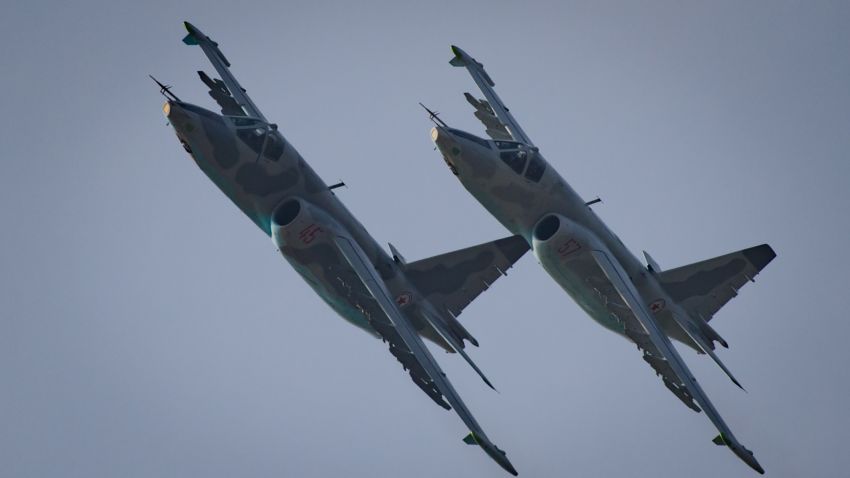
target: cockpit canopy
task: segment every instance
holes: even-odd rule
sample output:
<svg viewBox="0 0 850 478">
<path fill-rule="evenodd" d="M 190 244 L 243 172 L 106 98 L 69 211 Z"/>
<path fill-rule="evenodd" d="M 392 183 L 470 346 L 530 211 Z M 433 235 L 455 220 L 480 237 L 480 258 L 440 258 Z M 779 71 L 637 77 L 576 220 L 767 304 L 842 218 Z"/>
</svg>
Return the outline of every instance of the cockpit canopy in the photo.
<svg viewBox="0 0 850 478">
<path fill-rule="evenodd" d="M 266 123 L 258 119 L 248 117 L 244 116 L 224 116 L 233 123 L 234 123 L 237 128 L 242 127 L 265 127 Z"/>
<path fill-rule="evenodd" d="M 284 141 L 279 133 L 262 120 L 243 116 L 224 116 L 236 126 L 236 134 L 249 148 L 265 159 L 272 161 L 278 161 L 283 153 L 285 145 Z"/>
<path fill-rule="evenodd" d="M 512 141 L 495 141 L 496 147 L 501 150 L 519 149 L 521 147 L 521 143 Z"/>
<path fill-rule="evenodd" d="M 496 141 L 497 147 L 503 150 L 502 145 L 509 145 L 519 149 L 513 149 L 500 151 L 499 155 L 500 159 L 516 173 L 520 175 L 524 175 L 525 178 L 535 182 L 539 182 L 545 172 L 546 164 L 539 152 L 533 150 L 529 150 L 519 143 Z"/>
<path fill-rule="evenodd" d="M 535 149 L 529 149 L 524 143 L 513 141 L 503 141 L 501 140 L 489 141 L 464 131 L 452 128 L 448 128 L 449 132 L 457 136 L 476 143 L 488 149 L 492 150 L 494 144 L 499 151 L 498 154 L 500 159 L 513 170 L 516 174 L 523 175 L 525 178 L 534 182 L 539 182 L 545 172 L 546 164 L 539 152 Z"/>
<path fill-rule="evenodd" d="M 449 132 L 456 136 L 463 138 L 467 140 L 472 141 L 488 149 L 492 149 L 490 142 L 484 139 L 466 132 L 452 128 L 448 128 Z"/>
</svg>

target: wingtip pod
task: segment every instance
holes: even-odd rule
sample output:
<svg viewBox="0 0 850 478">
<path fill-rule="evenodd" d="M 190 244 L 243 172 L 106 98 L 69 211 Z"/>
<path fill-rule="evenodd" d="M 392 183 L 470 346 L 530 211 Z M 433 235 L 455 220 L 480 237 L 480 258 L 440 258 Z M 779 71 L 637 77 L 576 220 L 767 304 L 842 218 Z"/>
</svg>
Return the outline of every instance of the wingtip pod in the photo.
<svg viewBox="0 0 850 478">
<path fill-rule="evenodd" d="M 460 48 L 454 45 L 451 45 L 451 49 L 455 56 L 449 62 L 452 66 L 461 67 L 467 67 L 478 72 L 490 87 L 494 87 L 496 85 L 484 69 L 483 65 Z"/>
<path fill-rule="evenodd" d="M 721 433 L 714 438 L 712 442 L 719 446 L 726 446 L 731 449 L 736 456 L 737 456 L 749 466 L 760 474 L 765 474 L 765 471 L 755 458 L 753 452 L 746 448 L 744 446 L 729 440 Z"/>
<path fill-rule="evenodd" d="M 212 47 L 212 49 L 215 53 L 228 68 L 232 65 L 230 63 L 218 47 L 218 44 L 207 36 L 196 27 L 186 20 L 183 24 L 188 33 L 182 40 L 185 45 L 201 45 L 203 42 L 205 47 Z"/>
<path fill-rule="evenodd" d="M 452 66 L 461 67 L 466 66 L 466 62 L 464 57 L 466 56 L 463 50 L 454 45 L 451 45 L 451 50 L 455 56 L 449 61 Z"/>
<path fill-rule="evenodd" d="M 735 447 L 730 447 L 735 454 L 749 466 L 754 470 L 760 474 L 764 476 L 765 471 L 758 462 L 751 451 L 739 445 Z"/>
<path fill-rule="evenodd" d="M 192 24 L 187 21 L 184 21 L 183 24 L 188 33 L 182 40 L 184 44 L 189 45 L 198 45 L 199 43 L 198 39 L 195 34 L 197 30 Z"/>
<path fill-rule="evenodd" d="M 506 453 L 490 442 L 484 437 L 480 437 L 471 432 L 463 438 L 464 443 L 471 445 L 478 445 L 495 461 L 507 472 L 514 476 L 518 476 L 518 473 L 506 456 Z"/>
</svg>

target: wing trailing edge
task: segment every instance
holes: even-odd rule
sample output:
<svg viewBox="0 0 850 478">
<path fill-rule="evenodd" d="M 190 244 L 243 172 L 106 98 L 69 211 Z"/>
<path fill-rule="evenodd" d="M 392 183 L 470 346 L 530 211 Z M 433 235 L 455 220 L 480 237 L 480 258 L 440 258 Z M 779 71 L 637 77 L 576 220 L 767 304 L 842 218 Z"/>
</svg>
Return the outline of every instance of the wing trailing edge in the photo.
<svg viewBox="0 0 850 478">
<path fill-rule="evenodd" d="M 760 474 L 764 474 L 764 470 L 755 458 L 752 452 L 743 446 L 734 436 L 688 368 L 668 338 L 664 333 L 640 298 L 641 297 L 628 275 L 616 260 L 611 258 L 610 254 L 600 249 L 596 249 L 591 252 L 595 260 L 618 294 L 626 304 L 647 334 L 650 342 L 659 353 L 658 358 L 651 354 L 650 364 L 665 377 L 664 383 L 670 388 L 667 377 L 669 375 L 678 378 L 682 386 L 682 391 L 691 397 L 700 405 L 722 436 L 725 444 L 743 461 Z M 658 369 L 651 361 L 666 362 Z M 671 391 L 677 392 L 671 387 Z"/>
<path fill-rule="evenodd" d="M 385 325 L 388 335 L 397 337 L 399 342 L 397 346 L 408 364 L 416 370 L 419 375 L 412 376 L 419 386 L 418 378 L 427 382 L 428 387 L 423 389 L 438 403 L 440 397 L 431 395 L 442 395 L 474 436 L 478 445 L 495 461 L 504 469 L 513 475 L 518 474 L 504 453 L 491 442 L 418 335 L 412 324 L 399 309 L 391 297 L 386 285 L 357 242 L 350 237 L 343 235 L 336 235 L 333 240 L 339 250 L 391 323 Z"/>
<path fill-rule="evenodd" d="M 748 282 L 753 282 L 756 275 L 777 256 L 774 251 L 767 243 L 757 246 L 694 263 L 658 273 L 658 280 L 674 301 L 678 303 L 696 317 L 701 317 L 706 323 L 727 303 L 738 294 L 739 290 Z"/>
</svg>

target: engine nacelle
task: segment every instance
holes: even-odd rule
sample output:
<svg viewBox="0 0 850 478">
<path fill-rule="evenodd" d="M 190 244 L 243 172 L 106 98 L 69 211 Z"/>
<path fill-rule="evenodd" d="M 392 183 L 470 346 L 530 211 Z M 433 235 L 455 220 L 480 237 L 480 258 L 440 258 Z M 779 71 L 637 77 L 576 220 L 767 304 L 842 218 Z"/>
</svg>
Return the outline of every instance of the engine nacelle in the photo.
<svg viewBox="0 0 850 478">
<path fill-rule="evenodd" d="M 584 227 L 565 217 L 557 214 L 550 214 L 543 217 L 534 227 L 532 244 L 534 253 L 544 267 L 550 264 L 554 264 L 587 258 L 591 250 L 601 248 L 601 244 L 597 237 Z"/>
<path fill-rule="evenodd" d="M 273 241 L 279 248 L 287 247 L 306 248 L 318 243 L 330 241 L 332 235 L 340 232 L 340 227 L 326 212 L 312 204 L 301 199 L 293 197 L 285 200 L 274 209 L 271 218 L 271 233 Z"/>
</svg>

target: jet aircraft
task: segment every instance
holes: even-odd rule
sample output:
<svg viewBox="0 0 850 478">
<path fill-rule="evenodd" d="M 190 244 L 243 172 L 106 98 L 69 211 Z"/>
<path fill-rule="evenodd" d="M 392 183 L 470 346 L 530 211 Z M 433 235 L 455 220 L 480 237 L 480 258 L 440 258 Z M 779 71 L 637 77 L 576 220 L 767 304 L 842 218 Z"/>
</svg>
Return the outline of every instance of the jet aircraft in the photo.
<svg viewBox="0 0 850 478">
<path fill-rule="evenodd" d="M 267 120 L 229 70 L 230 64 L 214 41 L 188 22 L 184 43 L 201 47 L 221 79 L 198 73 L 221 110 L 220 114 L 183 101 L 157 81 L 168 100 L 162 108 L 184 149 L 220 190 L 271 239 L 282 255 L 324 301 L 344 319 L 389 344 L 389 350 L 415 382 L 434 402 L 446 409 L 454 409 L 469 430 L 464 442 L 478 445 L 509 474 L 518 474 L 504 452 L 493 444 L 467 408 L 422 340 L 426 338 L 449 352 L 459 353 L 492 388 L 491 384 L 465 352 L 465 342 L 479 344 L 457 319 L 462 310 L 518 260 L 530 248 L 522 237 L 513 236 L 409 263 L 390 245 L 392 256 L 385 252 L 333 193 L 334 186 L 326 185 L 274 125 Z"/>
<path fill-rule="evenodd" d="M 698 412 L 702 409 L 720 433 L 713 441 L 719 445 L 725 445 L 757 472 L 765 473 L 753 454 L 740 443 L 720 416 L 670 341 L 675 339 L 712 358 L 737 386 L 741 386 L 714 352 L 715 341 L 728 348 L 727 342 L 708 323 L 716 312 L 732 298 L 745 283 L 752 280 L 777 254 L 766 244 L 665 271 L 646 253 L 647 267 L 643 265 L 594 212 L 590 206 L 599 200 L 585 202 L 545 159 L 495 92 L 494 83 L 482 64 L 454 45 L 451 65 L 466 68 L 486 98 L 480 99 L 466 92 L 466 100 L 476 109 L 474 114 L 484 125 L 490 140 L 450 127 L 429 110 L 435 123 L 431 136 L 446 163 L 467 190 L 510 231 L 525 238 L 542 266 L 588 315 L 605 327 L 628 338 L 643 352 L 643 358 L 661 378 L 665 386 L 688 407 Z"/>
</svg>

